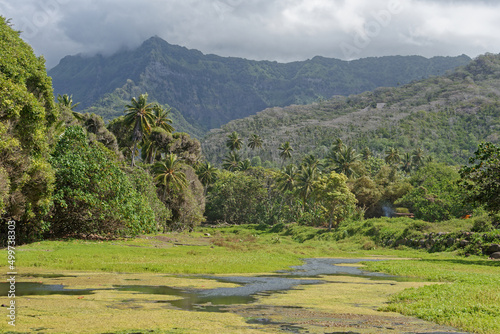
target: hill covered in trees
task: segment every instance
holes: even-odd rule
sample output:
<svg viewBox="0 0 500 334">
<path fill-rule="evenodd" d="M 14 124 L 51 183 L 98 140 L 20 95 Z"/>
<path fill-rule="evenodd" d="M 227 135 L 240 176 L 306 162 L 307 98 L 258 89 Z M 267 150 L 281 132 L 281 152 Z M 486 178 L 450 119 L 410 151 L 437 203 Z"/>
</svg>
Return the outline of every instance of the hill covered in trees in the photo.
<svg viewBox="0 0 500 334">
<path fill-rule="evenodd" d="M 170 44 L 158 37 L 152 37 L 135 50 L 121 51 L 109 57 L 100 56 L 86 57 L 81 55 L 64 57 L 49 73 L 53 80 L 55 94 L 71 94 L 74 100 L 81 103 L 80 108 L 101 115 L 107 121 L 123 114 L 123 106 L 133 97 L 147 92 L 152 100 L 173 107 L 172 116 L 182 130 L 200 136 L 208 130 L 219 126 L 232 120 L 249 116 L 269 107 L 303 104 L 330 98 L 335 95 L 348 95 L 369 91 L 381 86 L 395 86 L 431 76 L 440 74 L 470 62 L 470 58 L 464 55 L 457 57 L 436 57 L 429 59 L 418 56 L 399 56 L 361 59 L 348 62 L 319 56 L 309 60 L 285 63 L 266 61 L 255 61 L 238 58 L 203 54 L 199 51 Z"/>
<path fill-rule="evenodd" d="M 276 166 L 281 160 L 278 147 L 287 141 L 293 149 L 292 161 L 299 162 L 307 153 L 322 158 L 326 157 L 338 139 L 359 151 L 366 150 L 381 157 L 390 148 L 397 149 L 401 154 L 418 148 L 436 160 L 455 165 L 464 163 L 482 140 L 497 143 L 500 139 L 500 55 L 486 54 L 446 75 L 433 77 L 399 87 L 389 88 L 378 88 L 370 92 L 344 97 L 340 96 L 307 105 L 269 108 L 245 119 L 235 120 L 209 133 L 203 142 L 203 152 L 209 161 L 220 163 L 227 152 L 226 139 L 234 131 L 245 141 L 256 135 L 262 139 L 262 148 L 254 150 L 244 144 L 240 154 L 242 158 L 256 158 L 263 163 L 267 160 Z"/>
</svg>

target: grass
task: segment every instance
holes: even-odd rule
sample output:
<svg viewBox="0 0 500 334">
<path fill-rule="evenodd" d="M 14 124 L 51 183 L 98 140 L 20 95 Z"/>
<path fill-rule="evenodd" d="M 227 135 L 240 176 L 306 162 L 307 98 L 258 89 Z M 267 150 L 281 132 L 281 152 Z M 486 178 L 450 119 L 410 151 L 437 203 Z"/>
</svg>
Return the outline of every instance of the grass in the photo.
<svg viewBox="0 0 500 334">
<path fill-rule="evenodd" d="M 138 238 L 102 242 L 81 240 L 45 241 L 21 246 L 16 249 L 16 264 L 18 273 L 59 273 L 69 271 L 90 272 L 94 275 L 118 272 L 152 277 L 160 273 L 181 274 L 251 274 L 271 272 L 300 264 L 302 258 L 315 257 L 347 257 L 352 258 L 375 257 L 406 258 L 405 260 L 373 262 L 366 263 L 368 270 L 385 272 L 396 275 L 412 277 L 446 284 L 398 286 L 405 288 L 379 294 L 390 304 L 380 308 L 385 311 L 414 316 L 440 324 L 452 326 L 475 333 L 500 333 L 500 263 L 477 256 L 466 258 L 457 256 L 455 252 L 429 253 L 425 251 L 406 248 L 390 249 L 378 246 L 378 240 L 390 235 L 412 235 L 432 231 L 452 232 L 465 229 L 468 222 L 441 225 L 402 219 L 380 219 L 348 224 L 332 232 L 295 225 L 278 225 L 271 228 L 255 225 L 232 227 L 218 229 L 204 228 L 194 233 L 175 233 L 145 236 Z M 98 312 L 95 320 L 105 328 L 117 332 L 131 328 L 148 328 L 155 333 L 183 333 L 198 320 L 186 324 L 186 311 L 168 310 L 168 316 L 177 327 L 165 327 L 163 320 L 157 320 L 157 326 L 142 324 L 140 317 L 161 319 L 162 310 L 152 307 L 148 301 L 141 302 L 138 309 L 116 310 L 107 306 L 106 301 L 109 296 L 99 295 L 95 304 L 88 304 L 80 310 L 78 304 L 82 300 L 74 300 L 67 296 L 60 300 L 54 297 L 39 296 L 26 303 L 43 313 L 43 319 L 64 323 L 61 332 L 73 332 L 69 325 L 73 316 L 81 317 Z M 282 295 L 273 296 L 275 305 L 292 302 L 290 298 L 309 307 L 321 309 L 313 298 L 316 294 L 320 299 L 327 293 L 323 285 L 306 288 L 304 293 L 295 291 Z M 224 328 L 236 328 L 245 324 L 239 317 L 219 318 L 215 315 L 204 314 L 195 316 L 213 325 L 213 333 Z M 27 318 L 36 322 L 29 310 L 20 308 Z M 344 303 L 350 299 L 354 302 L 355 294 L 343 294 Z M 107 322 L 108 317 L 120 319 L 115 322 Z M 188 284 L 203 285 L 203 282 L 192 281 Z M 6 259 L 6 250 L 1 250 L 0 254 Z M 8 272 L 5 266 L 0 268 L 1 272 Z M 71 316 L 61 308 L 75 313 Z M 331 307 L 339 307 L 332 300 Z M 127 319 L 135 319 L 137 326 Z M 76 321 L 75 328 L 83 325 Z M 162 331 L 157 328 L 171 328 Z M 307 300 L 308 290 L 311 297 Z"/>
<path fill-rule="evenodd" d="M 397 275 L 422 278 L 440 282 L 449 282 L 450 284 L 428 286 L 416 289 L 408 289 L 392 297 L 391 302 L 384 310 L 397 312 L 442 324 L 454 326 L 475 333 L 500 333 L 500 262 L 477 258 L 471 259 L 456 258 L 444 259 L 428 259 L 387 262 L 367 263 L 368 269 L 376 271 L 382 271 Z"/>
<path fill-rule="evenodd" d="M 359 245 L 359 239 L 350 239 L 333 242 L 323 238 L 322 230 L 298 227 L 278 233 L 272 233 L 257 226 L 242 226 L 216 230 L 209 228 L 193 234 L 183 233 L 173 233 L 132 239 L 118 240 L 105 242 L 101 241 L 70 240 L 64 241 L 44 241 L 22 246 L 17 249 L 18 257 L 16 265 L 23 268 L 35 268 L 92 271 L 139 273 L 143 272 L 184 274 L 262 273 L 274 271 L 300 264 L 302 258 L 313 257 L 360 257 L 372 255 L 389 256 L 425 256 L 425 252 L 415 250 L 405 251 L 382 249 L 373 250 Z M 210 238 L 202 237 L 207 231 L 212 234 Z M 367 237 L 363 237 L 366 242 L 370 241 Z"/>
</svg>

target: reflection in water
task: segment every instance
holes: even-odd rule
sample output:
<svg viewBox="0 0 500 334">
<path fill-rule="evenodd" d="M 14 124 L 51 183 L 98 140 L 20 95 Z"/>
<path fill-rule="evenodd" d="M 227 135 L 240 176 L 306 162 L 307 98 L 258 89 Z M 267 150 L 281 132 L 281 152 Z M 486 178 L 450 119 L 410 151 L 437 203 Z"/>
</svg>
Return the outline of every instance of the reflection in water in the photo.
<svg viewBox="0 0 500 334">
<path fill-rule="evenodd" d="M 257 296 L 268 295 L 293 288 L 300 285 L 321 284 L 322 280 L 303 279 L 307 277 L 316 277 L 320 275 L 328 275 L 337 274 L 363 276 L 389 277 L 383 274 L 365 272 L 356 268 L 339 266 L 342 263 L 356 263 L 362 261 L 372 261 L 374 260 L 346 259 L 306 259 L 302 266 L 294 266 L 292 270 L 280 271 L 275 275 L 256 277 L 226 277 L 202 276 L 206 278 L 228 283 L 238 284 L 241 286 L 229 288 L 220 288 L 204 290 L 188 290 L 164 286 L 122 285 L 118 285 L 108 289 L 69 289 L 61 284 L 52 285 L 37 283 L 17 282 L 16 287 L 16 295 L 20 296 L 33 295 L 88 295 L 100 290 L 131 291 L 146 294 L 177 296 L 182 297 L 182 299 L 167 302 L 175 307 L 186 310 L 211 311 L 222 312 L 221 306 L 226 306 L 236 304 L 246 304 L 254 302 Z M 0 295 L 7 295 L 10 287 L 8 283 L 0 283 Z M 64 277 L 64 275 L 50 275 L 51 278 L 58 277 Z M 37 275 L 36 277 L 47 277 L 47 275 Z M 29 275 L 35 278 L 35 274 Z"/>
<path fill-rule="evenodd" d="M 16 296 L 37 295 L 54 295 L 58 294 L 63 295 L 88 295 L 94 293 L 95 289 L 67 289 L 64 285 L 60 284 L 50 285 L 40 283 L 24 282 L 16 282 L 16 289 L 15 294 Z M 0 283 L 0 295 L 7 296 L 10 287 L 10 283 Z"/>
</svg>

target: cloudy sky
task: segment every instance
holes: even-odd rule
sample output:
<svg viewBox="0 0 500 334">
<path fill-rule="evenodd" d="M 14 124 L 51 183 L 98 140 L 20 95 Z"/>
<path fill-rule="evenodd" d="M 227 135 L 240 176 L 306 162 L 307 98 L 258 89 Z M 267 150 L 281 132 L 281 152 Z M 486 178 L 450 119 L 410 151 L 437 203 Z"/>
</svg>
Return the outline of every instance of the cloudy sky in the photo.
<svg viewBox="0 0 500 334">
<path fill-rule="evenodd" d="M 63 56 L 80 53 L 91 54 L 99 53 L 110 54 L 122 48 L 134 48 L 150 37 L 156 35 L 171 43 L 199 50 L 206 53 L 260 60 L 276 60 L 282 62 L 307 59 L 317 55 L 347 60 L 373 56 L 394 55 L 453 56 L 464 54 L 474 57 L 485 52 L 500 53 L 500 1 L 488 0 L 0 0 L 0 15 L 11 19 L 15 29 L 23 31 L 21 36 L 32 45 L 36 53 L 47 58 L 47 68 L 55 66 Z"/>
</svg>

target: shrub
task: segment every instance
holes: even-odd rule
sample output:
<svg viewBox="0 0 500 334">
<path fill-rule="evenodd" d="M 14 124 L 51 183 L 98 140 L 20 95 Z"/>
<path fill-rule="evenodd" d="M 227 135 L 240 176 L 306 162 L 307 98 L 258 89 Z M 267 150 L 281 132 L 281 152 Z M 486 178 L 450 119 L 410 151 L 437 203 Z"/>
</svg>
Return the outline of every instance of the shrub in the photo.
<svg viewBox="0 0 500 334">
<path fill-rule="evenodd" d="M 488 232 L 492 230 L 493 229 L 492 220 L 490 217 L 486 216 L 479 216 L 481 217 L 477 217 L 473 218 L 474 222 L 471 231 L 476 232 Z"/>
<path fill-rule="evenodd" d="M 56 172 L 56 187 L 54 195 L 54 207 L 49 217 L 51 222 L 51 234 L 57 236 L 80 234 L 133 235 L 146 232 L 154 232 L 156 228 L 155 213 L 151 208 L 146 197 L 138 192 L 114 159 L 114 155 L 100 143 L 89 143 L 86 134 L 80 126 L 73 126 L 66 129 L 57 144 L 51 162 Z"/>
</svg>

